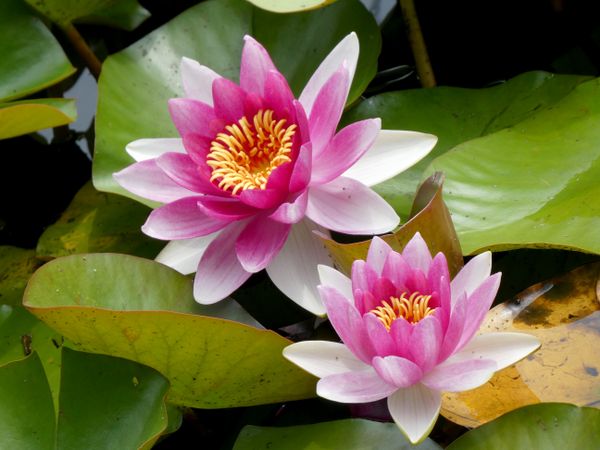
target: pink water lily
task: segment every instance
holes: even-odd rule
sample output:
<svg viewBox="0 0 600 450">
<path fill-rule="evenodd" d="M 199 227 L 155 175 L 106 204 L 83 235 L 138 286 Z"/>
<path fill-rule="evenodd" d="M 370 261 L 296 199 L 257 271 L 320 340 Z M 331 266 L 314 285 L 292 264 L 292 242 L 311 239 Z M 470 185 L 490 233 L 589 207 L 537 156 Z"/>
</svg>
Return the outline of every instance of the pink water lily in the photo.
<svg viewBox="0 0 600 450">
<path fill-rule="evenodd" d="M 321 341 L 306 341 L 293 344 L 284 349 L 285 357 L 320 379 L 317 385 L 317 395 L 331 400 L 346 403 L 365 403 L 387 398 L 388 409 L 396 424 L 412 443 L 418 443 L 428 435 L 438 416 L 441 405 L 441 393 L 469 390 L 484 384 L 495 372 L 520 360 L 539 347 L 539 341 L 531 335 L 505 332 L 476 334 L 496 294 L 500 281 L 500 273 L 491 275 L 491 255 L 488 251 L 472 258 L 451 281 L 445 256 L 439 252 L 433 259 L 421 235 L 417 233 L 400 254 L 394 251 L 380 238 L 373 238 L 366 261 L 354 261 L 351 279 L 329 267 L 320 266 L 321 284 L 319 288 L 330 322 L 344 343 Z"/>
<path fill-rule="evenodd" d="M 346 101 L 357 63 L 359 46 L 357 37 L 353 32 L 340 42 L 324 60 L 310 79 L 297 101 L 294 97 L 286 80 L 276 68 L 266 50 L 250 36 L 245 37 L 238 85 L 190 59 L 183 58 L 181 65 L 182 84 L 186 97 L 169 100 L 169 111 L 181 138 L 141 139 L 128 144 L 127 151 L 137 162 L 114 175 L 121 186 L 138 196 L 165 204 L 152 211 L 142 229 L 147 235 L 170 242 L 156 259 L 184 273 L 195 273 L 194 296 L 199 303 L 209 304 L 221 300 L 230 294 L 254 273 L 266 268 L 270 277 L 282 292 L 305 308 L 317 314 L 325 313 L 316 289 L 318 282 L 317 264 L 331 264 L 328 254 L 311 232 L 316 229 L 321 231 L 332 230 L 349 234 L 376 234 L 392 230 L 400 222 L 397 214 L 383 199 L 368 187 L 394 176 L 424 157 L 436 143 L 436 137 L 427 134 L 403 131 L 380 131 L 380 119 L 363 120 L 336 131 Z"/>
</svg>

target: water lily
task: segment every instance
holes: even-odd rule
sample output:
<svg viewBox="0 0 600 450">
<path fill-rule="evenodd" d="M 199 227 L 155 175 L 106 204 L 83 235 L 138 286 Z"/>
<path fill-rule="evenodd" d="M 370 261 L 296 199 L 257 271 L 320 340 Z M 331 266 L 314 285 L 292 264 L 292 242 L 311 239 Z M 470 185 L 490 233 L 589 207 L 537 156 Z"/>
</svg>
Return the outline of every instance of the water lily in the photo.
<svg viewBox="0 0 600 450">
<path fill-rule="evenodd" d="M 331 264 L 328 253 L 312 234 L 312 230 L 332 230 L 349 234 L 377 234 L 392 230 L 400 221 L 393 209 L 369 187 L 396 175 L 424 157 L 436 143 L 436 137 L 426 134 L 403 131 L 382 131 L 379 118 L 353 123 L 336 132 L 357 64 L 359 48 L 357 37 L 353 32 L 340 42 L 320 65 L 296 101 L 283 75 L 276 68 L 266 50 L 250 36 L 245 37 L 238 85 L 191 59 L 183 58 L 181 64 L 182 82 L 186 97 L 171 99 L 168 105 L 171 116 L 181 138 L 141 139 L 128 144 L 127 151 L 137 162 L 114 175 L 121 186 L 137 195 L 163 204 L 150 214 L 142 230 L 149 236 L 171 241 L 156 259 L 184 273 L 195 273 L 194 296 L 199 303 L 210 304 L 225 298 L 254 273 L 266 268 L 270 277 L 282 292 L 305 308 L 317 314 L 325 313 L 316 289 L 318 282 L 317 264 Z"/>
<path fill-rule="evenodd" d="M 320 379 L 317 385 L 317 395 L 331 400 L 346 403 L 367 403 L 387 398 L 388 409 L 396 424 L 412 443 L 418 443 L 428 435 L 439 414 L 442 392 L 458 392 L 472 389 L 485 383 L 495 372 L 520 360 L 540 346 L 536 338 L 528 334 L 504 332 L 476 334 L 496 294 L 500 281 L 500 272 L 491 276 L 491 255 L 488 251 L 471 259 L 451 281 L 445 256 L 441 252 L 432 257 L 422 237 L 417 233 L 400 254 L 392 250 L 382 239 L 374 237 L 366 261 L 353 262 L 351 279 L 329 267 L 319 267 L 321 282 L 319 291 L 325 304 L 329 320 L 343 342 L 306 341 L 293 344 L 284 349 L 285 357 Z"/>
</svg>

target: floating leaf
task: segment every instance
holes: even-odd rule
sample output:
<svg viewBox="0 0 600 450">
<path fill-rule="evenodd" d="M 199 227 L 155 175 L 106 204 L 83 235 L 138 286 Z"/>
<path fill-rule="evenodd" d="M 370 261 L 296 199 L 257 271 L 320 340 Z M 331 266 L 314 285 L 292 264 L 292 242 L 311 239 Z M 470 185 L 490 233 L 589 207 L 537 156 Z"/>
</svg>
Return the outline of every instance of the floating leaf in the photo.
<svg viewBox="0 0 600 450">
<path fill-rule="evenodd" d="M 54 22 L 62 26 L 78 21 L 104 24 L 116 26 L 129 30 L 133 29 L 151 15 L 149 12 L 139 5 L 138 0 L 25 0 L 29 5 Z"/>
<path fill-rule="evenodd" d="M 75 72 L 60 45 L 38 17 L 20 0 L 1 0 L 0 5 L 0 41 L 2 45 L 0 49 L 0 102 L 28 95 L 58 82 Z"/>
<path fill-rule="evenodd" d="M 0 246 L 0 304 L 16 305 L 21 304 L 23 292 L 29 278 L 34 271 L 39 267 L 40 263 L 37 259 L 33 250 L 26 249 L 10 246 Z"/>
<path fill-rule="evenodd" d="M 310 10 L 322 7 L 332 3 L 337 0 L 288 0 L 284 1 L 278 0 L 246 0 L 258 7 L 265 10 L 277 13 L 286 13 Z"/>
<path fill-rule="evenodd" d="M 580 408 L 572 405 L 553 403 L 548 403 L 525 407 L 507 414 L 488 424 L 467 433 L 448 446 L 446 450 L 473 450 L 537 449 L 552 450 L 575 449 L 590 449 L 597 448 L 600 437 L 600 411 L 590 408 Z"/>
<path fill-rule="evenodd" d="M 451 274 L 456 274 L 462 266 L 463 262 L 459 243 L 455 233 L 451 218 L 442 198 L 443 175 L 438 173 L 429 178 L 422 184 L 417 193 L 411 214 L 412 218 L 395 232 L 381 237 L 394 249 L 399 252 L 418 231 L 428 243 L 430 251 L 434 254 L 440 251 L 444 253 L 448 261 Z M 321 239 L 329 251 L 337 267 L 349 275 L 353 261 L 360 259 L 365 260 L 371 240 L 348 244 L 339 243 L 327 238 Z"/>
<path fill-rule="evenodd" d="M 348 419 L 315 424 L 289 427 L 266 427 L 246 426 L 241 432 L 234 446 L 234 450 L 284 449 L 289 450 L 344 450 L 348 449 L 375 450 L 385 449 L 404 450 L 420 449 L 425 450 L 442 450 L 437 444 L 429 439 L 418 445 L 414 446 L 402 435 L 395 424 L 389 423 L 382 423 L 359 419 Z"/>
<path fill-rule="evenodd" d="M 30 357 L 0 367 L 0 431 L 0 446 L 5 449 L 16 450 L 54 450 L 55 419 L 52 399 L 39 357 L 34 353 Z"/>
<path fill-rule="evenodd" d="M 555 75 L 543 72 L 530 72 L 516 77 L 503 84 L 485 89 L 468 89 L 443 87 L 428 89 L 417 89 L 386 93 L 369 98 L 347 113 L 344 118 L 346 123 L 370 117 L 381 117 L 383 128 L 413 130 L 435 134 L 440 139 L 433 151 L 419 163 L 391 180 L 379 184 L 374 188 L 403 216 L 410 210 L 413 194 L 426 168 L 434 159 L 460 143 L 504 129 L 517 124 L 544 108 L 552 105 L 571 92 L 573 88 L 590 77 L 563 75 Z M 520 163 L 522 149 L 514 149 L 517 156 L 511 156 L 511 167 Z M 462 241 L 462 227 L 455 223 L 464 250 L 468 250 Z M 480 156 L 471 157 L 468 167 L 482 160 Z M 465 171 L 474 180 L 475 167 Z M 446 192 L 450 195 L 448 183 L 454 180 L 447 174 Z M 489 197 L 481 196 L 480 201 L 488 201 Z M 512 149 L 506 146 L 501 153 Z M 510 174 L 507 179 L 513 180 L 514 176 Z M 450 209 L 454 214 L 452 206 L 448 201 Z M 549 125 L 549 129 L 553 129 L 555 125 Z M 505 210 L 497 214 L 506 214 Z"/>
<path fill-rule="evenodd" d="M 350 101 L 357 98 L 375 74 L 380 42 L 379 30 L 373 18 L 357 0 L 338 2 L 328 7 L 304 13 L 283 16 L 259 10 L 242 0 L 222 0 L 202 3 L 193 7 L 123 51 L 110 56 L 104 63 L 99 83 L 99 99 L 96 126 L 96 146 L 93 170 L 95 186 L 100 190 L 118 193 L 134 198 L 132 194 L 119 187 L 111 175 L 132 163 L 124 148 L 129 142 L 141 138 L 178 136 L 167 109 L 168 98 L 182 96 L 179 68 L 181 56 L 193 58 L 228 78 L 237 80 L 244 34 L 252 34 L 268 48 L 276 64 L 288 79 L 292 88 L 298 93 L 323 58 L 348 33 L 356 31 L 360 40 L 361 54 L 350 95 Z M 223 17 L 227 17 L 227 25 L 223 26 Z M 146 201 L 149 206 L 155 205 Z"/>
<path fill-rule="evenodd" d="M 519 294 L 512 300 L 497 306 L 489 312 L 482 326 L 483 331 L 508 331 L 525 332 L 536 336 L 542 344 L 539 350 L 524 360 L 499 372 L 486 385 L 470 391 L 444 394 L 442 414 L 449 419 L 462 425 L 473 427 L 489 421 L 509 411 L 530 404 L 541 402 L 562 402 L 594 406 L 600 405 L 600 354 L 595 346 L 600 330 L 600 304 L 598 294 L 600 275 L 600 262 L 578 268 L 567 274 L 535 285 Z"/>
<path fill-rule="evenodd" d="M 166 376 L 172 384 L 169 399 L 172 403 L 207 408 L 217 408 L 257 404 L 313 397 L 315 379 L 285 360 L 280 352 L 291 342 L 271 331 L 208 315 L 224 316 L 236 320 L 251 320 L 231 299 L 210 307 L 197 305 L 192 296 L 192 280 L 159 263 L 126 255 L 106 254 L 64 256 L 48 263 L 33 275 L 25 294 L 25 305 L 30 311 L 71 340 L 77 348 L 92 352 L 127 358 L 154 368 Z"/>
<path fill-rule="evenodd" d="M 0 104 L 0 139 L 5 139 L 33 132 L 38 130 L 65 125 L 76 120 L 77 116 L 77 112 L 74 99 L 41 99 L 17 101 L 8 103 Z"/>
<path fill-rule="evenodd" d="M 38 256 L 46 259 L 78 253 L 97 252 L 115 252 L 131 254 L 146 257 L 155 257 L 160 249 L 164 244 L 160 241 L 149 238 L 141 232 L 141 225 L 145 222 L 150 210 L 145 206 L 124 197 L 97 192 L 90 183 L 87 183 L 76 195 L 67 209 L 56 223 L 47 228 L 39 239 L 36 251 Z"/>
</svg>

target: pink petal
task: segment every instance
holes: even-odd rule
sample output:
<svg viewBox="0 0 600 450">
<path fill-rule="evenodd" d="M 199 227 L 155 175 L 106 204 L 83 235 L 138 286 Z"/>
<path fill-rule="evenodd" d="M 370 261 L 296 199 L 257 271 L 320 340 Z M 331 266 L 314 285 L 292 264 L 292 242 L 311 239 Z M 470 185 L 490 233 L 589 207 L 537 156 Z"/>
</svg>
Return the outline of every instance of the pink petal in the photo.
<svg viewBox="0 0 600 450">
<path fill-rule="evenodd" d="M 357 260 L 353 262 L 351 270 L 352 287 L 353 291 L 359 289 L 364 292 L 370 292 L 374 284 L 376 279 L 378 278 L 377 273 L 373 268 L 364 261 L 360 260 Z"/>
<path fill-rule="evenodd" d="M 309 187 L 309 197 L 306 214 L 310 219 L 328 229 L 348 234 L 378 234 L 390 231 L 398 225 L 399 218 L 392 207 L 375 192 L 356 181 L 341 177 L 327 184 Z"/>
<path fill-rule="evenodd" d="M 304 218 L 308 200 L 308 191 L 305 191 L 296 197 L 296 199 L 290 202 L 283 203 L 268 217 L 279 222 L 292 224 L 297 223 Z"/>
<path fill-rule="evenodd" d="M 216 239 L 211 242 L 201 258 L 194 281 L 194 297 L 199 304 L 213 304 L 225 298 L 238 288 L 250 277 L 251 273 L 244 270 L 238 259 L 234 248 L 236 239 L 246 225 L 244 222 L 236 222 L 223 230 Z"/>
<path fill-rule="evenodd" d="M 323 86 L 340 67 L 345 63 L 347 67 L 350 82 L 352 81 L 358 60 L 359 48 L 359 43 L 356 35 L 353 31 L 341 41 L 337 45 L 328 55 L 323 61 L 311 77 L 299 98 L 299 99 L 307 113 L 310 114 L 318 94 L 321 90 Z M 348 96 L 346 91 L 345 97 Z"/>
<path fill-rule="evenodd" d="M 298 126 L 296 133 L 294 136 L 295 140 L 299 136 L 299 144 L 300 146 L 310 141 L 310 132 L 308 123 L 308 119 L 305 111 L 300 102 L 295 99 L 293 103 L 296 119 L 296 123 Z"/>
<path fill-rule="evenodd" d="M 382 273 L 385 262 L 389 254 L 393 251 L 389 244 L 382 239 L 377 236 L 374 236 L 371 242 L 368 252 L 366 262 L 378 275 L 381 275 Z"/>
<path fill-rule="evenodd" d="M 427 274 L 432 261 L 431 254 L 426 243 L 418 231 L 407 244 L 403 250 L 402 255 L 406 262 L 414 269 L 420 269 L 423 273 Z"/>
<path fill-rule="evenodd" d="M 300 148 L 296 161 L 294 163 L 293 170 L 290 178 L 289 187 L 289 192 L 295 193 L 296 192 L 303 191 L 309 183 L 311 177 L 312 161 L 311 145 L 305 145 Z"/>
<path fill-rule="evenodd" d="M 185 151 L 197 166 L 201 166 L 205 168 L 203 172 L 209 179 L 213 169 L 206 165 L 207 156 L 210 152 L 211 144 L 215 137 L 214 135 L 210 137 L 203 136 L 196 134 L 186 134 L 182 139 Z"/>
<path fill-rule="evenodd" d="M 188 134 L 196 134 L 210 138 L 214 138 L 227 124 L 222 119 L 217 117 L 212 107 L 200 101 L 191 99 L 181 98 L 175 98 L 169 100 L 168 104 L 171 117 L 180 135 L 183 137 Z"/>
<path fill-rule="evenodd" d="M 423 374 L 419 366 L 407 359 L 396 356 L 388 356 L 384 357 L 376 356 L 372 362 L 373 366 L 377 372 L 386 382 L 395 386 L 398 388 L 406 388 L 415 384 L 422 378 Z"/>
<path fill-rule="evenodd" d="M 200 260 L 204 252 L 210 243 L 218 236 L 219 231 L 208 235 L 195 238 L 171 241 L 162 249 L 155 259 L 158 262 L 168 266 L 181 273 L 187 275 L 196 272 Z"/>
<path fill-rule="evenodd" d="M 447 363 L 451 363 L 476 359 L 489 359 L 495 361 L 497 366 L 496 370 L 501 370 L 515 363 L 524 358 L 540 346 L 540 341 L 534 336 L 524 333 L 502 332 L 496 333 L 486 333 L 476 336 L 461 350 L 446 361 Z"/>
<path fill-rule="evenodd" d="M 411 350 L 413 347 L 412 335 L 415 327 L 402 317 L 400 317 L 392 322 L 389 333 L 396 346 L 394 352 L 397 356 L 403 357 L 409 359 L 414 360 L 413 354 Z M 414 351 L 419 351 L 416 347 Z"/>
<path fill-rule="evenodd" d="M 208 215 L 215 218 L 230 221 L 243 219 L 255 215 L 260 211 L 241 202 L 237 198 L 217 197 L 210 195 L 206 195 L 198 198 L 198 203 L 201 209 Z"/>
<path fill-rule="evenodd" d="M 451 311 L 447 328 L 445 333 L 439 358 L 439 361 L 443 361 L 451 355 L 453 354 L 462 336 L 465 322 L 468 320 L 468 308 L 467 296 L 463 293 L 456 301 Z"/>
<path fill-rule="evenodd" d="M 478 330 L 492 304 L 498 290 L 500 283 L 501 273 L 495 273 L 488 278 L 468 297 L 467 304 L 469 318 L 465 323 L 461 337 L 456 349 L 457 351 L 467 344 Z"/>
<path fill-rule="evenodd" d="M 191 191 L 199 193 L 212 193 L 215 188 L 213 184 L 199 174 L 198 168 L 188 155 L 179 153 L 175 153 L 169 152 L 162 155 L 156 159 L 156 163 L 163 172 L 179 185 Z"/>
<path fill-rule="evenodd" d="M 135 163 L 118 172 L 113 174 L 113 177 L 121 187 L 143 198 L 163 203 L 166 203 L 197 194 L 177 184 L 162 171 L 157 165 L 155 159 L 151 159 Z"/>
<path fill-rule="evenodd" d="M 375 298 L 381 301 L 390 299 L 390 297 L 394 297 L 398 295 L 397 291 L 393 283 L 389 279 L 382 277 L 378 277 L 373 284 L 371 292 Z"/>
<path fill-rule="evenodd" d="M 235 248 L 238 258 L 244 270 L 254 273 L 260 271 L 270 264 L 273 259 L 283 246 L 291 229 L 291 225 L 278 222 L 262 217 L 257 217 L 248 224 L 236 241 Z"/>
<path fill-rule="evenodd" d="M 401 290 L 405 287 L 407 279 L 412 276 L 412 270 L 408 264 L 400 254 L 395 252 L 388 253 L 382 269 L 382 276 L 383 276 L 389 279 Z"/>
<path fill-rule="evenodd" d="M 247 34 L 244 38 L 244 46 L 242 52 L 240 71 L 240 85 L 244 90 L 258 94 L 260 96 L 264 96 L 264 89 L 267 78 L 270 71 L 277 71 L 268 53 L 260 43 Z"/>
<path fill-rule="evenodd" d="M 420 366 L 423 372 L 427 372 L 437 364 L 439 355 L 441 348 L 443 336 L 440 322 L 435 316 L 431 315 L 419 321 L 414 327 L 411 337 L 411 352 L 413 356 L 413 361 Z"/>
<path fill-rule="evenodd" d="M 380 299 L 375 297 L 371 292 L 367 291 L 363 291 L 360 289 L 356 289 L 353 291 L 354 297 L 354 302 L 355 306 L 359 312 L 363 316 L 377 307 L 380 306 L 381 302 Z"/>
<path fill-rule="evenodd" d="M 486 383 L 492 376 L 497 368 L 495 361 L 488 359 L 474 359 L 470 360 L 457 362 L 446 362 L 439 365 L 434 368 L 423 377 L 422 383 L 431 389 L 444 392 L 460 392 L 478 387 Z"/>
<path fill-rule="evenodd" d="M 363 317 L 368 337 L 377 355 L 384 356 L 395 354 L 396 346 L 392 337 L 383 324 L 373 313 L 366 313 Z"/>
<path fill-rule="evenodd" d="M 214 80 L 212 88 L 214 105 L 214 114 L 219 118 L 223 120 L 226 125 L 237 123 L 245 114 L 245 95 L 244 90 L 230 80 L 223 78 Z"/>
<path fill-rule="evenodd" d="M 276 189 L 269 189 L 267 186 L 267 189 L 247 189 L 241 192 L 238 198 L 244 203 L 249 206 L 260 209 L 270 209 L 280 205 L 285 200 L 286 192 Z"/>
<path fill-rule="evenodd" d="M 214 80 L 221 77 L 211 69 L 202 65 L 193 59 L 183 57 L 181 61 L 180 67 L 183 87 L 186 97 L 199 100 L 210 106 L 213 106 L 212 93 L 212 84 Z"/>
<path fill-rule="evenodd" d="M 273 110 L 277 119 L 287 119 L 286 126 L 292 125 L 296 115 L 295 111 L 294 102 L 295 98 L 284 76 L 276 70 L 271 70 L 267 75 L 264 90 L 264 96 L 265 108 Z"/>
<path fill-rule="evenodd" d="M 348 299 L 351 300 L 353 296 L 351 280 L 343 274 L 332 267 L 324 265 L 318 265 L 318 272 L 320 281 L 320 285 L 333 288 L 339 291 L 339 293 Z"/>
<path fill-rule="evenodd" d="M 326 234 L 328 232 L 315 224 L 305 219 L 293 225 L 289 236 L 284 246 L 266 270 L 274 284 L 287 296 L 299 305 L 316 315 L 322 315 L 326 312 L 316 287 L 319 283 L 319 277 L 317 269 L 319 264 L 332 266 L 333 264 L 325 247 L 312 231 L 316 229 Z"/>
<path fill-rule="evenodd" d="M 349 84 L 348 71 L 345 67 L 341 67 L 324 85 L 317 97 L 308 118 L 313 155 L 314 160 L 319 159 L 321 154 L 329 144 L 335 132 L 345 105 Z"/>
<path fill-rule="evenodd" d="M 164 153 L 169 152 L 186 153 L 181 138 L 157 138 L 155 139 L 140 139 L 130 142 L 126 147 L 127 153 L 138 162 L 156 158 Z"/>
<path fill-rule="evenodd" d="M 359 359 L 368 364 L 376 353 L 368 337 L 361 315 L 352 302 L 346 298 L 336 289 L 324 286 L 319 286 L 318 289 L 326 308 L 329 320 L 339 336 L 346 345 Z"/>
<path fill-rule="evenodd" d="M 490 276 L 492 263 L 491 252 L 487 251 L 476 256 L 469 260 L 452 281 L 451 283 L 452 299 L 453 302 L 464 292 L 469 295 Z"/>
<path fill-rule="evenodd" d="M 337 133 L 318 156 L 314 158 L 311 182 L 313 184 L 319 184 L 326 183 L 340 176 L 360 158 L 373 145 L 381 127 L 381 123 L 380 119 L 366 119 L 347 126 Z"/>
<path fill-rule="evenodd" d="M 330 375 L 321 379 L 317 384 L 317 394 L 322 397 L 334 401 L 344 403 L 365 403 L 379 400 L 388 396 L 396 390 L 394 386 L 387 383 L 372 369 L 367 370 L 355 371 L 339 374 Z"/>
<path fill-rule="evenodd" d="M 306 371 L 320 378 L 335 374 L 367 370 L 371 368 L 355 357 L 346 346 L 340 343 L 325 341 L 302 341 L 286 347 L 283 351 L 283 356 Z"/>
<path fill-rule="evenodd" d="M 213 218 L 208 216 L 199 209 L 197 205 L 199 197 L 187 197 L 167 204 L 156 209 L 151 212 L 146 222 L 142 227 L 142 231 L 149 236 L 166 240 L 188 239 L 209 234 L 224 228 L 229 222 Z"/>
<path fill-rule="evenodd" d="M 421 384 L 417 384 L 407 388 L 398 390 L 388 398 L 388 406 L 390 413 L 396 424 L 409 440 L 413 444 L 417 444 L 424 440 L 430 432 L 435 424 L 441 407 L 441 396 L 438 391 L 432 390 Z"/>
<path fill-rule="evenodd" d="M 361 182 L 368 186 L 373 186 L 392 178 L 411 167 L 427 155 L 433 149 L 438 139 L 433 135 L 411 131 L 391 130 L 381 130 L 371 148 L 352 166 L 342 175 Z"/>
</svg>

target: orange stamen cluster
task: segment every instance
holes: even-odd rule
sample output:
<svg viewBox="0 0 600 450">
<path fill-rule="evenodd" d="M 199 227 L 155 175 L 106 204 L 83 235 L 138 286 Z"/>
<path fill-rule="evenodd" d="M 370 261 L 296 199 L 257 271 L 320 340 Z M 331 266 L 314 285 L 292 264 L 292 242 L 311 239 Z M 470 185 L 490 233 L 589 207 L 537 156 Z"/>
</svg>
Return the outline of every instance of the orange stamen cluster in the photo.
<svg viewBox="0 0 600 450">
<path fill-rule="evenodd" d="M 217 183 L 218 187 L 235 195 L 239 192 L 248 189 L 265 189 L 269 176 L 274 169 L 283 164 L 291 161 L 292 139 L 298 126 L 294 124 L 286 126 L 286 119 L 275 120 L 273 110 L 259 110 L 254 116 L 251 123 L 244 115 L 237 123 L 225 127 L 225 131 L 218 134 L 211 143 L 210 152 L 207 156 L 207 164 L 212 170 L 210 181 Z"/>
<path fill-rule="evenodd" d="M 376 315 L 386 328 L 389 331 L 394 320 L 402 317 L 406 320 L 412 323 L 416 323 L 428 316 L 432 314 L 435 308 L 430 308 L 428 305 L 432 295 L 422 295 L 418 292 L 414 292 L 407 298 L 404 292 L 399 298 L 392 296 L 386 301 L 382 301 L 381 305 L 369 311 Z"/>
</svg>

